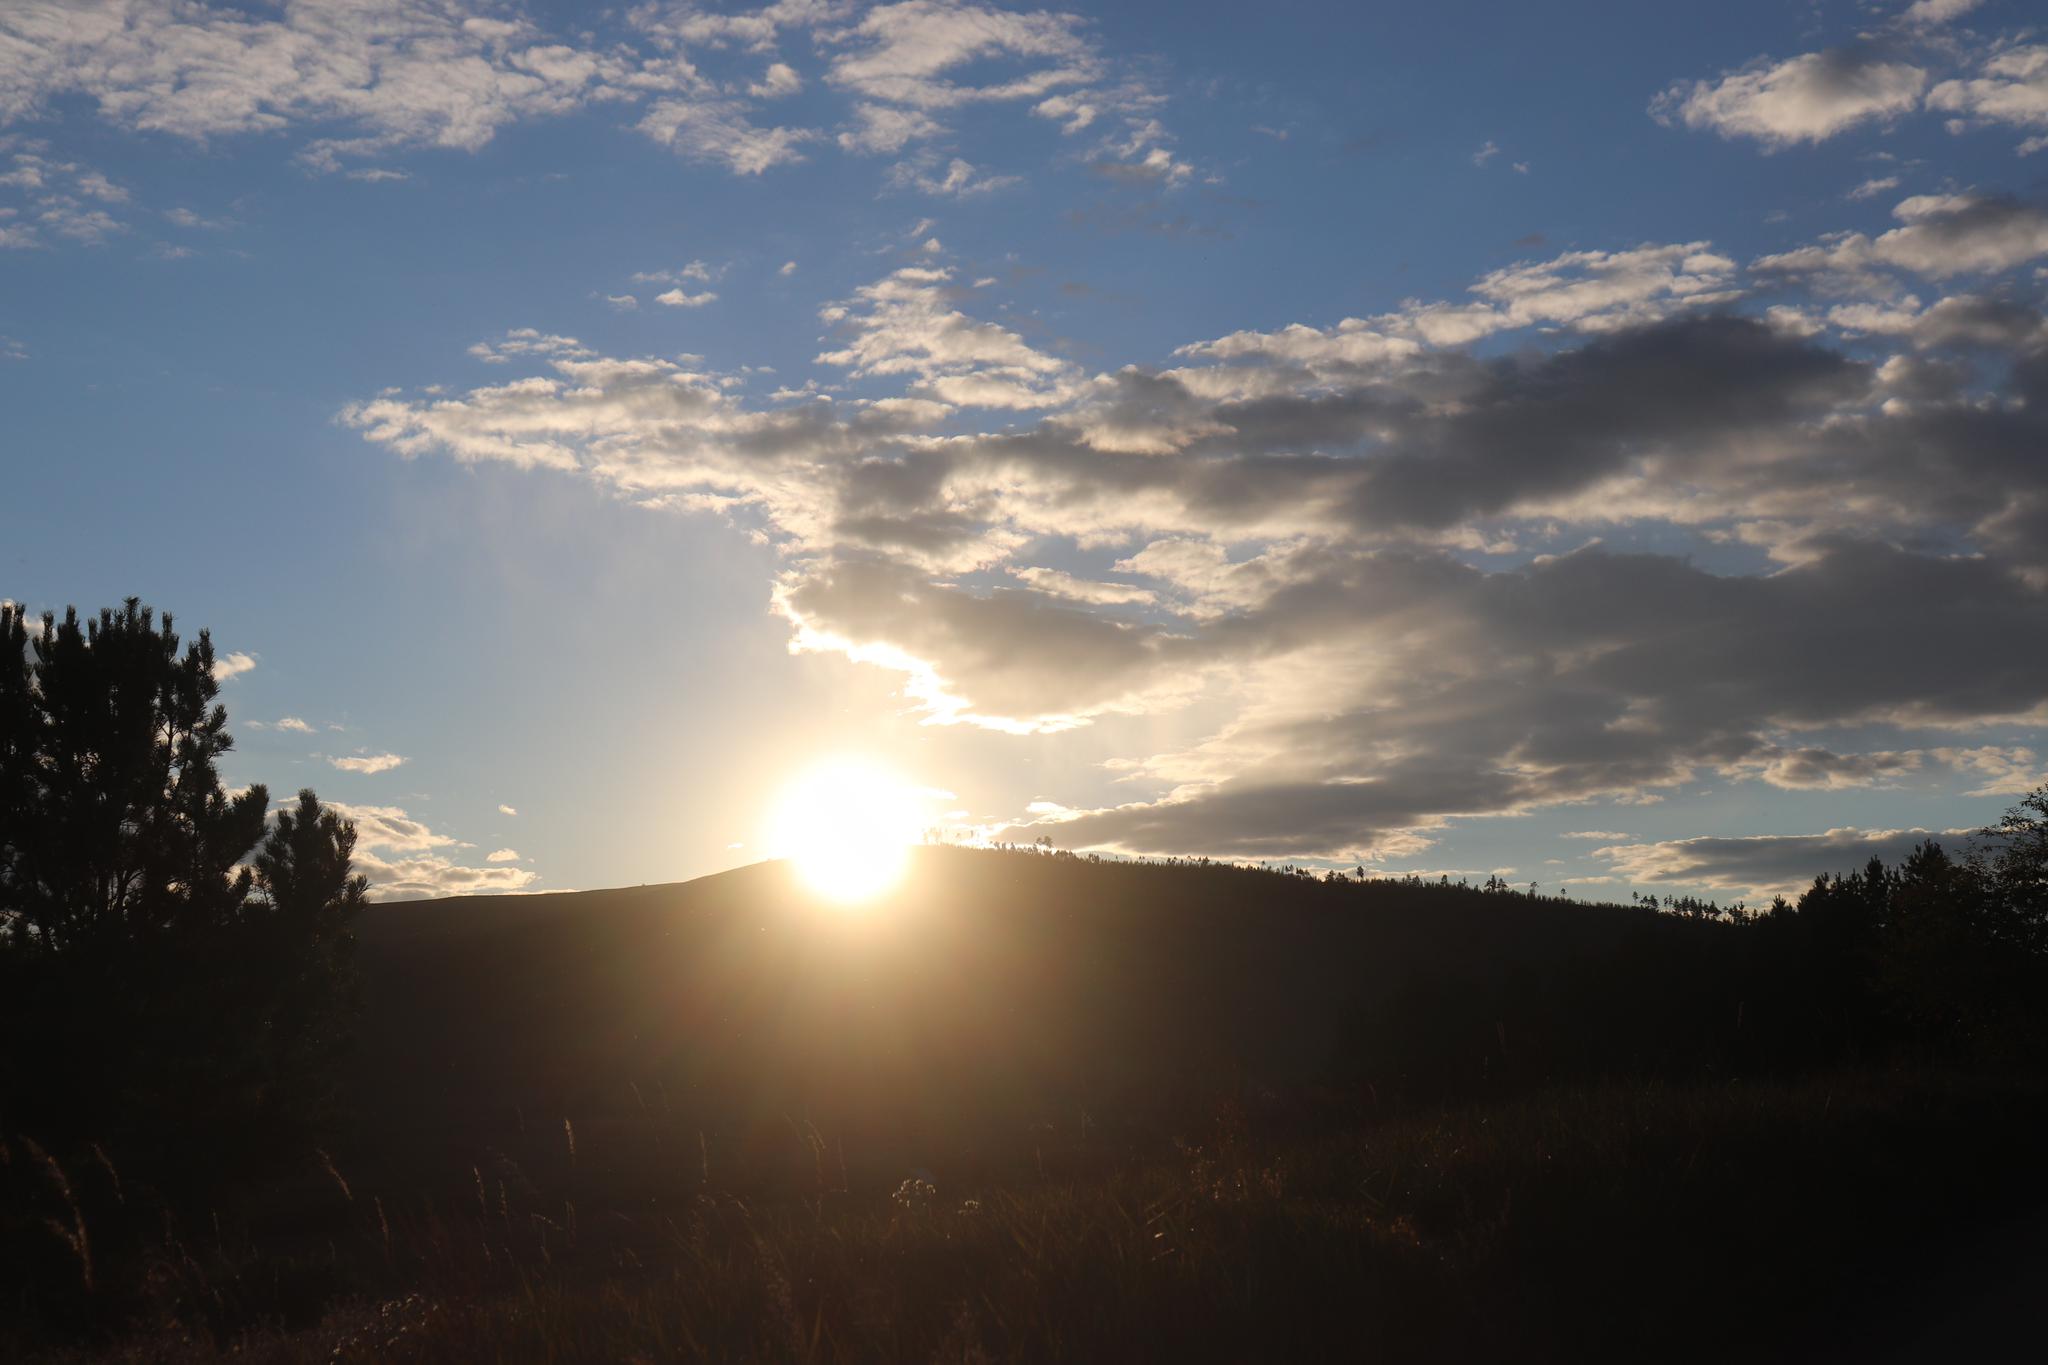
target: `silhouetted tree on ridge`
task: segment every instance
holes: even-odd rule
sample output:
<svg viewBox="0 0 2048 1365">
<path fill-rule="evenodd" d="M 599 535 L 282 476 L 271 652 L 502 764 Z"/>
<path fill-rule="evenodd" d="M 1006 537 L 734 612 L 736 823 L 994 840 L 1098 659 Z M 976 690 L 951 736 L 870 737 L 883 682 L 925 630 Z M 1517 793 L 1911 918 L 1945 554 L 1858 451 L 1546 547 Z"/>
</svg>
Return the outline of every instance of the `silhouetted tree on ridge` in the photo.
<svg viewBox="0 0 2048 1365">
<path fill-rule="evenodd" d="M 74 608 L 33 628 L 21 606 L 0 605 L 0 1033 L 0 1125 L 72 1140 L 146 1131 L 153 1145 L 216 1142 L 225 1134 L 255 1142 L 320 1121 L 332 1100 L 331 1065 L 344 1039 L 352 1000 L 351 921 L 364 902 L 365 880 L 350 873 L 355 829 L 306 790 L 266 834 L 267 789 L 224 790 L 216 764 L 232 747 L 207 633 L 181 650 L 172 622 L 133 599 L 82 624 Z"/>
</svg>

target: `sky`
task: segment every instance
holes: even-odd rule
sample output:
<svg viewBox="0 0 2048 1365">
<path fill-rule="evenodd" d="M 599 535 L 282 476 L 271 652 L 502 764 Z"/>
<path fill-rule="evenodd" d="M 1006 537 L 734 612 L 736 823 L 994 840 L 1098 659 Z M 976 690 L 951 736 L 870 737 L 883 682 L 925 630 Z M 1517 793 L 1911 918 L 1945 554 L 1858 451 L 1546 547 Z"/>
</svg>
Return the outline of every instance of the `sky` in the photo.
<svg viewBox="0 0 2048 1365">
<path fill-rule="evenodd" d="M 671 882 L 760 859 L 779 790 L 822 758 L 859 756 L 900 774 L 944 837 L 1512 881 L 1606 899 L 1634 890 L 1756 900 L 1993 820 L 2048 772 L 2048 31 L 2020 0 L 1643 5 L 1184 3 L 1023 10 L 937 0 L 601 6 L 468 0 L 12 0 L 0 8 L 0 592 L 36 611 L 142 599 L 212 633 L 237 746 L 224 775 L 285 794 L 308 785 L 358 822 L 358 861 L 384 897 Z"/>
</svg>

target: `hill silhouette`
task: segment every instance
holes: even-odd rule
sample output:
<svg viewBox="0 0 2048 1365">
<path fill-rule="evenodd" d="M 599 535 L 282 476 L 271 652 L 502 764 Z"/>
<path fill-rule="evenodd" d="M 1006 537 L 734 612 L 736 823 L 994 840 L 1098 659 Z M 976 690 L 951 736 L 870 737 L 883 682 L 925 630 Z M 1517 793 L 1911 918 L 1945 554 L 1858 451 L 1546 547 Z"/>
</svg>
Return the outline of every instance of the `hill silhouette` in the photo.
<svg viewBox="0 0 2048 1365">
<path fill-rule="evenodd" d="M 1385 1115 L 1405 1104 L 1495 1100 L 1545 1085 L 1606 1078 L 1696 1079 L 1849 1062 L 1870 1045 L 1835 1001 L 1832 978 L 1762 928 L 1447 884 L 1315 878 L 1205 863 L 1143 864 L 1017 852 L 920 848 L 901 887 L 853 910 L 820 901 L 782 864 L 766 863 L 677 885 L 519 897 L 481 897 L 382 905 L 362 917 L 359 955 L 367 997 L 355 1085 L 359 1112 L 462 1133 L 520 1117 L 589 1122 L 658 1104 L 753 1166 L 778 1141 L 800 1162 L 795 1120 L 830 1134 L 850 1161 L 894 1168 L 966 1146 L 986 1154 L 1038 1131 L 1146 1131 L 1228 1101 L 1296 1109 L 1334 1104 Z"/>
<path fill-rule="evenodd" d="M 361 1021 L 343 1092 L 350 1119 L 317 1153 L 282 1152 L 231 1188 L 153 1189 L 147 1162 L 94 1148 L 59 1163 L 25 1144 L 0 1169 L 21 1218 L 0 1231 L 28 1252 L 9 1300 L 32 1331 L 17 1340 L 0 1313 L 0 1353 L 94 1338 L 112 1323 L 168 1325 L 110 1343 L 107 1359 L 345 1361 L 716 1359 L 809 1360 L 1722 1359 L 1878 1358 L 1901 1342 L 1953 1345 L 1965 1304 L 1980 1347 L 2031 1329 L 2031 1169 L 2048 1099 L 2034 1055 L 1894 1017 L 1867 909 L 1885 897 L 1895 922 L 1955 868 L 1936 859 L 1820 883 L 1799 908 L 1750 919 L 1538 897 L 1505 889 L 938 846 L 917 850 L 903 885 L 865 907 L 834 906 L 774 862 L 671 886 L 371 905 L 356 922 Z"/>
</svg>

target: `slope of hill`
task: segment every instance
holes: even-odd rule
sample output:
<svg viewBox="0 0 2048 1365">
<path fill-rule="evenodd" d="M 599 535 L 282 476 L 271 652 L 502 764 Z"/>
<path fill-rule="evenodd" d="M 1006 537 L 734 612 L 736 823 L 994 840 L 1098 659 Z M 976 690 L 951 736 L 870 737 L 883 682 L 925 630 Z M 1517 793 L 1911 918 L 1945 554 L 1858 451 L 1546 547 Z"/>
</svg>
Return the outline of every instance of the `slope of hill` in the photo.
<svg viewBox="0 0 2048 1365">
<path fill-rule="evenodd" d="M 349 1094 L 355 1121 L 314 1159 L 290 1154 L 194 1207 L 143 1189 L 96 1149 L 54 1184 L 38 1158 L 0 1165 L 35 1214 L 0 1243 L 37 1250 L 11 1289 L 22 1336 L 0 1315 L 0 1356 L 135 1323 L 97 1359 L 166 1361 L 1336 1359 L 1876 1359 L 1889 1342 L 1951 1344 L 1966 1307 L 1983 1350 L 2032 1318 L 1999 1247 L 2033 1245 L 2035 1221 L 2006 1226 L 2048 1110 L 2039 1068 L 1916 1057 L 1846 1023 L 1838 984 L 1863 970 L 1816 917 L 1746 926 L 1447 886 L 1343 883 L 1206 865 L 1125 865 L 1046 855 L 925 849 L 899 891 L 861 910 L 823 904 L 776 864 L 675 886 L 376 906 L 360 924 L 364 1021 Z"/>
<path fill-rule="evenodd" d="M 990 1141 L 1042 1124 L 1141 1127 L 1221 1098 L 1377 1104 L 1501 1096 L 1533 1085 L 1603 1075 L 1683 1075 L 1776 1061 L 1794 1049 L 1772 1022 L 1781 1009 L 1742 935 L 1721 924 L 1450 886 L 1326 881 L 1211 865 L 1137 865 L 1034 854 L 921 849 L 903 886 L 876 904 L 849 910 L 818 901 L 780 864 L 763 864 L 677 886 L 381 905 L 360 929 L 368 1021 L 355 1090 L 360 1114 L 456 1131 L 520 1115 L 586 1122 L 660 1103 L 716 1140 L 801 1116 L 859 1151 Z"/>
</svg>

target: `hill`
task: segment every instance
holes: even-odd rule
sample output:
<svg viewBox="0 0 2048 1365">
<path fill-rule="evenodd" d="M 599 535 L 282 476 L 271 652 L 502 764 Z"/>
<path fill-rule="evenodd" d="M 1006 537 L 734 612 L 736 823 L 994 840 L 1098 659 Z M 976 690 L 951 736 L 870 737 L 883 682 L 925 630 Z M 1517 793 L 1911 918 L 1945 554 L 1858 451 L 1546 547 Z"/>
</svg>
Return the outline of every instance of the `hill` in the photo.
<svg viewBox="0 0 2048 1365">
<path fill-rule="evenodd" d="M 2031 1174 L 2048 1088 L 2027 1058 L 1939 1051 L 1883 1031 L 1858 986 L 1870 965 L 1828 905 L 1748 924 L 1447 885 L 1348 881 L 1199 864 L 1124 864 L 1056 855 L 929 848 L 891 896 L 851 911 L 809 895 L 785 866 L 767 863 L 676 886 L 377 905 L 359 923 L 363 1024 L 348 1088 L 351 1122 L 318 1154 L 289 1153 L 192 1198 L 151 1187 L 147 1156 L 95 1147 L 64 1162 L 0 1147 L 4 1247 L 27 1248 L 0 1320 L 0 1357 L 25 1358 L 56 1341 L 55 1359 L 129 1361 L 1112 1360 L 1888 1358 L 1994 1352 L 2030 1320 L 2038 1241 Z"/>
<path fill-rule="evenodd" d="M 1736 1061 L 1742 1042 L 1770 1025 L 1727 927 L 1639 911 L 1416 883 L 1329 881 L 1207 864 L 1133 864 L 1021 853 L 921 848 L 903 885 L 878 903 L 849 910 L 819 901 L 781 864 L 763 864 L 675 886 L 390 904 L 368 911 L 359 929 L 367 1024 L 357 1075 L 360 1111 L 459 1127 L 515 1114 L 593 1120 L 660 1100 L 715 1135 L 800 1114 L 860 1146 L 1017 1133 L 1034 1124 L 1143 1125 L 1188 1104 L 1343 1087 L 1379 1102 L 1488 1096 L 1539 1083 L 1603 1074 L 1677 1074 Z"/>
</svg>

